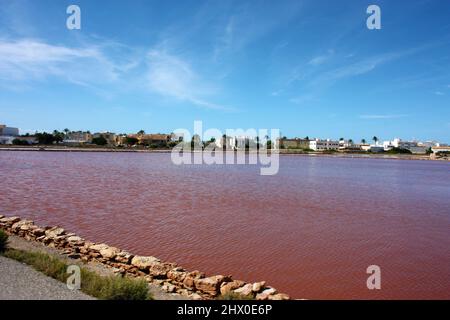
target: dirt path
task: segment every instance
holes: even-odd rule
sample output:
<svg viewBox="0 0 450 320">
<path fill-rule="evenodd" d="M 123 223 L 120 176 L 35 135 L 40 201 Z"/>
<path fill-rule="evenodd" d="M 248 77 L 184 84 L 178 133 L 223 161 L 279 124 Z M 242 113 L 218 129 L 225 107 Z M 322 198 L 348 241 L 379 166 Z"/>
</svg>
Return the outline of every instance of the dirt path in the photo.
<svg viewBox="0 0 450 320">
<path fill-rule="evenodd" d="M 114 274 L 112 270 L 101 264 L 94 262 L 84 263 L 79 259 L 73 259 L 61 254 L 61 252 L 54 248 L 47 247 L 40 243 L 26 240 L 16 235 L 10 235 L 8 246 L 11 248 L 28 251 L 41 252 L 55 256 L 69 264 L 77 264 L 82 265 L 88 269 L 101 275 L 106 276 Z M 158 286 L 153 284 L 149 284 L 149 290 L 152 294 L 155 300 L 182 300 L 187 298 L 178 294 L 165 292 Z M 3 277 L 8 278 L 8 274 L 11 270 L 7 268 L 4 272 L 0 264 L 0 272 L 5 276 Z M 3 278 L 0 276 L 0 289 L 3 285 Z M 56 280 L 49 278 L 59 283 L 67 290 L 66 286 Z M 2 294 L 0 291 L 0 301 L 2 298 Z M 20 262 L 12 261 L 17 263 L 23 266 Z M 46 276 L 41 274 L 45 278 L 47 278 Z M 24 266 L 29 268 L 28 266 Z"/>
<path fill-rule="evenodd" d="M 77 290 L 71 290 L 63 283 L 46 276 L 30 267 L 17 261 L 0 256 L 0 300 L 89 300 L 95 299 Z"/>
</svg>

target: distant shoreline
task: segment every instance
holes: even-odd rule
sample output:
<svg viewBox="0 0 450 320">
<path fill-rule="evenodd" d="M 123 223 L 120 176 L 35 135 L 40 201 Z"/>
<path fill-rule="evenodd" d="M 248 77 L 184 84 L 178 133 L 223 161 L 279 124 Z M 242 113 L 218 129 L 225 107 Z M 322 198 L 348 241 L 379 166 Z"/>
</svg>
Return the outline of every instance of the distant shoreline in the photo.
<svg viewBox="0 0 450 320">
<path fill-rule="evenodd" d="M 402 160 L 423 160 L 446 161 L 450 161 L 450 159 L 441 158 L 433 159 L 428 155 L 402 154 L 363 153 L 339 152 L 330 153 L 314 152 L 303 152 L 295 150 L 282 149 L 278 151 L 280 155 L 289 156 L 299 156 L 322 157 L 351 158 L 391 159 Z M 30 151 L 53 152 L 96 152 L 143 153 L 170 153 L 172 149 L 152 149 L 154 150 L 144 149 L 118 148 L 96 147 L 78 147 L 56 146 L 0 146 L 0 151 Z M 224 151 L 227 152 L 237 152 L 235 151 Z"/>
</svg>

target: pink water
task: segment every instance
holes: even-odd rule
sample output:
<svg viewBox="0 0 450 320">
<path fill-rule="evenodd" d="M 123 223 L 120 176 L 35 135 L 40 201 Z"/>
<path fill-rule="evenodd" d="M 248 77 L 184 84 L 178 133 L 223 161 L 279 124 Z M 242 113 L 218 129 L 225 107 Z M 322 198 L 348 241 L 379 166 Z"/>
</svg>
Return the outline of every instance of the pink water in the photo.
<svg viewBox="0 0 450 320">
<path fill-rule="evenodd" d="M 259 167 L 246 165 L 222 166 L 174 166 L 170 160 L 170 154 L 118 153 L 14 152 L 0 151 L 0 213 L 30 218 L 40 225 L 60 225 L 92 241 L 105 242 L 140 255 L 153 255 L 191 269 L 197 269 L 212 274 L 232 274 L 234 278 L 250 281 L 265 280 L 271 285 L 295 298 L 324 299 L 376 299 L 380 298 L 397 299 L 450 299 L 450 163 L 446 162 L 373 159 L 353 159 L 299 156 L 281 156 L 279 174 L 274 176 L 259 176 Z M 381 267 L 382 290 L 368 290 L 366 268 L 374 264 Z"/>
</svg>

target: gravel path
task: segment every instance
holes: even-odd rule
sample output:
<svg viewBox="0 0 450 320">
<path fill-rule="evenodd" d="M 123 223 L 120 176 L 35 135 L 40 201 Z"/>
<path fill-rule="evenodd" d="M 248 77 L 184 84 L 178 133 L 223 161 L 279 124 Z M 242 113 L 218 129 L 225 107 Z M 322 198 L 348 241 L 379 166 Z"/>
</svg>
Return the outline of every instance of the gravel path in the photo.
<svg viewBox="0 0 450 320">
<path fill-rule="evenodd" d="M 73 291 L 68 289 L 65 284 L 44 275 L 29 266 L 2 256 L 0 256 L 0 300 L 88 300 L 95 299 L 79 291 Z"/>
</svg>

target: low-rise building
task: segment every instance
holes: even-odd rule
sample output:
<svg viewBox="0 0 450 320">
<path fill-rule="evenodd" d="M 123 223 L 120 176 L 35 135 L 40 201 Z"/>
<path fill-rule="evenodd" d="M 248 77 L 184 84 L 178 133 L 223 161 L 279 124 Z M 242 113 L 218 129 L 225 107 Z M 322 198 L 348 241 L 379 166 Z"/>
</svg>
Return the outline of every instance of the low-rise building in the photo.
<svg viewBox="0 0 450 320">
<path fill-rule="evenodd" d="M 226 149 L 229 150 L 233 150 L 235 149 L 236 141 L 235 137 L 225 135 L 220 139 L 215 141 L 215 146 L 216 144 L 217 148 L 222 148 L 225 146 Z"/>
<path fill-rule="evenodd" d="M 141 134 L 136 136 L 140 144 L 149 146 L 152 145 L 162 146 L 166 146 L 169 141 L 171 140 L 171 136 L 166 134 Z"/>
<path fill-rule="evenodd" d="M 280 139 L 279 144 L 281 148 L 288 149 L 308 149 L 310 148 L 309 139 L 305 139 L 295 138 L 293 139 Z"/>
<path fill-rule="evenodd" d="M 76 131 L 78 132 L 68 132 L 65 136 L 63 142 L 64 143 L 70 145 L 79 145 L 89 143 L 92 141 L 93 135 L 88 132 Z"/>
<path fill-rule="evenodd" d="M 339 150 L 342 151 L 361 151 L 361 144 L 356 144 L 351 140 L 340 140 L 339 143 Z"/>
<path fill-rule="evenodd" d="M 11 137 L 18 136 L 19 134 L 19 129 L 14 127 L 8 127 L 5 125 L 0 125 L 0 136 L 13 136 Z"/>
<path fill-rule="evenodd" d="M 407 150 L 414 154 L 425 154 L 430 146 L 429 145 L 428 143 L 420 143 L 416 141 L 404 141 L 398 138 L 393 139 L 395 140 L 389 141 L 384 141 L 383 143 L 383 147 L 385 151 L 388 151 L 394 148 L 402 149 Z"/>
<path fill-rule="evenodd" d="M 411 151 L 412 154 L 426 154 L 429 148 L 424 146 L 412 146 L 407 150 Z"/>
<path fill-rule="evenodd" d="M 437 146 L 440 146 L 440 143 L 436 141 L 424 141 L 422 142 L 418 142 L 417 145 L 422 147 L 429 148 Z"/>
<path fill-rule="evenodd" d="M 0 144 L 9 144 L 7 145 L 13 144 L 13 139 L 19 135 L 19 129 L 17 128 L 12 127 L 8 127 L 5 125 L 0 125 Z"/>
<path fill-rule="evenodd" d="M 309 148 L 315 151 L 319 151 L 338 150 L 339 148 L 339 142 L 328 139 L 326 140 L 317 139 L 309 141 Z"/>
<path fill-rule="evenodd" d="M 171 133 L 170 138 L 170 142 L 182 142 L 184 139 L 184 134 L 182 133 Z"/>
<path fill-rule="evenodd" d="M 431 147 L 431 151 L 436 154 L 437 153 L 450 153 L 450 146 L 433 146 L 435 147 Z"/>
<path fill-rule="evenodd" d="M 236 136 L 235 138 L 234 136 L 235 148 L 237 150 L 242 150 L 251 149 L 256 150 L 257 148 L 257 143 L 258 145 L 257 139 L 253 137 L 243 136 Z"/>
<path fill-rule="evenodd" d="M 107 142 L 107 145 L 112 146 L 116 145 L 116 135 L 115 133 L 107 132 L 98 132 L 100 133 L 95 133 L 92 135 L 92 139 L 103 137 Z"/>
<path fill-rule="evenodd" d="M 378 144 L 371 144 L 373 145 L 367 144 L 360 144 L 360 150 L 364 151 L 377 153 L 378 152 L 383 152 L 385 151 L 383 146 Z"/>
<path fill-rule="evenodd" d="M 410 148 L 419 146 L 417 145 L 419 144 L 415 141 L 404 141 L 398 138 L 393 139 L 395 140 L 389 141 L 384 141 L 383 143 L 383 147 L 385 151 L 386 151 L 390 150 L 394 148 L 405 149 L 410 150 Z"/>
<path fill-rule="evenodd" d="M 12 136 L 0 136 L 0 144 L 5 145 L 11 145 L 13 144 L 13 140 L 16 138 Z"/>
</svg>

